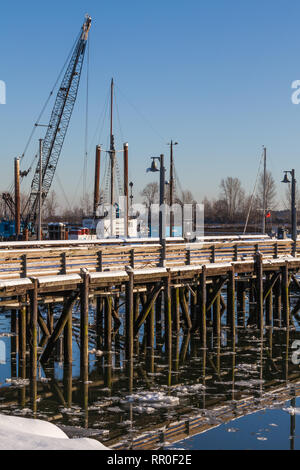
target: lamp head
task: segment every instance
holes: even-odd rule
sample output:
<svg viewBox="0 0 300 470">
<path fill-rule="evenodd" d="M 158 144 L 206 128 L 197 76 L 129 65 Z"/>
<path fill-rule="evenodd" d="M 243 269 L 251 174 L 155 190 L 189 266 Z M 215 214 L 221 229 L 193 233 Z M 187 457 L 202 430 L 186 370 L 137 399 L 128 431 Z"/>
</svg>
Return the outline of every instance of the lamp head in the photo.
<svg viewBox="0 0 300 470">
<path fill-rule="evenodd" d="M 147 169 L 147 172 L 157 172 L 160 170 L 157 168 L 156 161 L 155 162 L 156 158 L 154 157 L 152 157 L 152 162 L 151 167 Z"/>
<path fill-rule="evenodd" d="M 290 180 L 288 179 L 287 172 L 285 172 L 284 179 L 283 178 L 282 183 L 290 183 Z"/>
</svg>

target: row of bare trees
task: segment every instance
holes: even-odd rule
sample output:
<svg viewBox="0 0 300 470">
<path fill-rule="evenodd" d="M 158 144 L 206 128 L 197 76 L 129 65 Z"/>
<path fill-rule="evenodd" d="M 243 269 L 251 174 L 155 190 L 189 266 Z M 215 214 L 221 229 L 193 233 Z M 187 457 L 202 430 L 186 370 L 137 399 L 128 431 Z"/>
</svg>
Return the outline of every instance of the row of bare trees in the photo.
<svg viewBox="0 0 300 470">
<path fill-rule="evenodd" d="M 148 207 L 159 202 L 159 187 L 157 182 L 151 182 L 146 185 L 140 194 L 143 199 L 143 203 Z M 187 190 L 183 190 L 180 195 L 176 194 L 174 202 L 181 205 L 184 204 L 192 204 L 196 202 L 191 191 Z M 167 191 L 165 197 L 167 205 L 170 201 L 169 191 Z"/>
<path fill-rule="evenodd" d="M 249 223 L 261 218 L 263 204 L 264 192 L 264 179 L 262 173 L 259 178 L 256 190 L 254 194 L 247 194 L 239 178 L 229 176 L 221 180 L 219 187 L 217 190 L 218 194 L 215 199 L 204 198 L 203 202 L 205 210 L 205 221 L 209 223 L 233 223 L 244 222 L 249 214 Z M 91 195 L 87 194 L 81 198 L 80 203 L 74 207 L 62 207 L 59 203 L 56 193 L 52 190 L 48 195 L 43 207 L 43 220 L 46 222 L 61 221 L 77 223 L 81 223 L 82 217 L 91 215 L 93 207 L 93 199 Z M 278 205 L 276 190 L 276 184 L 271 172 L 267 172 L 266 177 L 266 189 L 265 193 L 266 207 L 267 211 L 272 211 L 277 209 Z M 157 182 L 149 182 L 140 193 L 144 204 L 148 207 L 159 202 L 159 186 Z M 192 193 L 188 190 L 184 190 L 175 196 L 174 203 L 181 204 L 191 204 L 196 202 Z M 0 217 L 9 216 L 7 207 L 2 199 L 0 201 Z M 291 191 L 287 186 L 284 204 L 286 209 L 290 209 Z M 300 191 L 297 189 L 297 207 L 300 211 Z M 22 195 L 21 200 L 21 208 L 24 208 L 27 199 Z M 169 192 L 166 190 L 166 202 L 169 203 Z"/>
<path fill-rule="evenodd" d="M 228 177 L 221 180 L 219 191 L 219 198 L 212 200 L 204 199 L 205 213 L 205 217 L 207 221 L 225 223 L 231 223 L 244 222 L 249 214 L 249 222 L 255 222 L 262 214 L 264 195 L 264 176 L 260 175 L 255 193 L 250 195 L 246 193 L 239 178 L 235 177 Z M 266 177 L 265 194 L 266 210 L 271 211 L 275 210 L 277 206 L 275 181 L 271 173 L 267 172 Z"/>
<path fill-rule="evenodd" d="M 228 177 L 221 180 L 218 190 L 219 193 L 217 198 L 209 200 L 206 196 L 203 201 L 205 212 L 205 221 L 213 223 L 230 223 L 245 222 L 249 212 L 249 222 L 254 221 L 261 216 L 262 212 L 264 195 L 264 180 L 263 175 L 260 175 L 255 193 L 251 195 L 246 193 L 239 178 L 235 177 Z M 266 207 L 267 211 L 275 210 L 277 205 L 276 196 L 276 188 L 275 181 L 271 173 L 267 171 L 266 175 L 265 194 Z M 157 182 L 152 182 L 147 184 L 141 193 L 143 200 L 147 207 L 158 202 L 159 196 L 159 188 Z M 180 196 L 175 198 L 175 203 L 183 204 L 187 204 L 196 202 L 191 192 L 188 190 L 182 192 Z M 287 187 L 286 200 L 286 207 L 289 208 L 290 204 L 290 191 Z M 167 204 L 169 199 L 167 190 L 166 199 Z M 299 198 L 299 209 L 300 207 L 300 196 Z"/>
</svg>

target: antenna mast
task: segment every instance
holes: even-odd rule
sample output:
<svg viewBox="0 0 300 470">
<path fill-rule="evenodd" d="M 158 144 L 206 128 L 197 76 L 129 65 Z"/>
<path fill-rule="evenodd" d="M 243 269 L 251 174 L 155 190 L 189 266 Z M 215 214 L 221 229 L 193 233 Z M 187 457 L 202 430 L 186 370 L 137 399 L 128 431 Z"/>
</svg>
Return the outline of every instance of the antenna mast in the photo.
<svg viewBox="0 0 300 470">
<path fill-rule="evenodd" d="M 263 181 L 263 201 L 262 220 L 262 234 L 265 234 L 266 228 L 266 185 L 266 147 L 263 148 L 264 154 L 264 162 Z"/>
</svg>

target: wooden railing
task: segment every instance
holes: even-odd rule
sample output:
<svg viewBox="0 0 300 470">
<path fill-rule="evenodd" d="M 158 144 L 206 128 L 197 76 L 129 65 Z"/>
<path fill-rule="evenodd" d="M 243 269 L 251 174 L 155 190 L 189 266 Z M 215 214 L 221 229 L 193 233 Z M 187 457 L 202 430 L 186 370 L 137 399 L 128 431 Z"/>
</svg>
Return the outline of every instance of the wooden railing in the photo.
<svg viewBox="0 0 300 470">
<path fill-rule="evenodd" d="M 160 267 L 164 255 L 163 251 L 165 248 L 165 267 L 179 267 L 185 265 L 198 265 L 210 263 L 222 263 L 249 260 L 259 251 L 266 258 L 272 259 L 292 255 L 294 251 L 294 243 L 290 240 L 264 240 L 255 242 L 247 241 L 221 242 L 213 243 L 209 242 L 185 244 L 168 244 L 164 247 L 158 244 L 117 246 L 109 246 L 75 247 L 41 248 L 0 250 L 0 279 L 15 279 L 33 276 L 46 276 L 64 274 L 79 273 L 81 268 L 86 267 L 90 272 L 113 271 L 124 270 L 125 266 L 130 265 L 136 269 Z M 296 247 L 295 256 L 300 256 L 300 239 Z"/>
</svg>

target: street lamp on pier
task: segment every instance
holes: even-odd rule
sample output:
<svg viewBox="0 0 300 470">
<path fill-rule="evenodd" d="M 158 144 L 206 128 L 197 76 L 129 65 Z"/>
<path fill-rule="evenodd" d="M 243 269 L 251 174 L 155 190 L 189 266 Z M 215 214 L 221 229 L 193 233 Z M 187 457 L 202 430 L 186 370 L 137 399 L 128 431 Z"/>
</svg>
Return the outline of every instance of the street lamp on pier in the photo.
<svg viewBox="0 0 300 470">
<path fill-rule="evenodd" d="M 166 170 L 164 164 L 164 155 L 162 154 L 158 157 L 152 157 L 152 162 L 151 167 L 147 169 L 147 172 L 160 172 L 160 180 L 159 201 L 160 205 L 159 212 L 159 235 L 160 243 L 163 248 L 162 263 L 163 266 L 165 263 L 165 247 L 166 225 L 166 221 L 165 198 L 165 183 L 166 185 L 165 176 Z M 157 168 L 156 159 L 160 164 L 160 168 Z"/>
<path fill-rule="evenodd" d="M 292 238 L 293 242 L 294 241 L 293 251 L 293 255 L 294 257 L 296 253 L 297 231 L 297 220 L 296 199 L 296 187 L 295 170 L 293 169 L 290 171 L 284 171 L 285 174 L 282 183 L 291 183 L 291 216 Z M 292 181 L 289 180 L 288 175 L 289 173 L 291 176 Z"/>
</svg>

